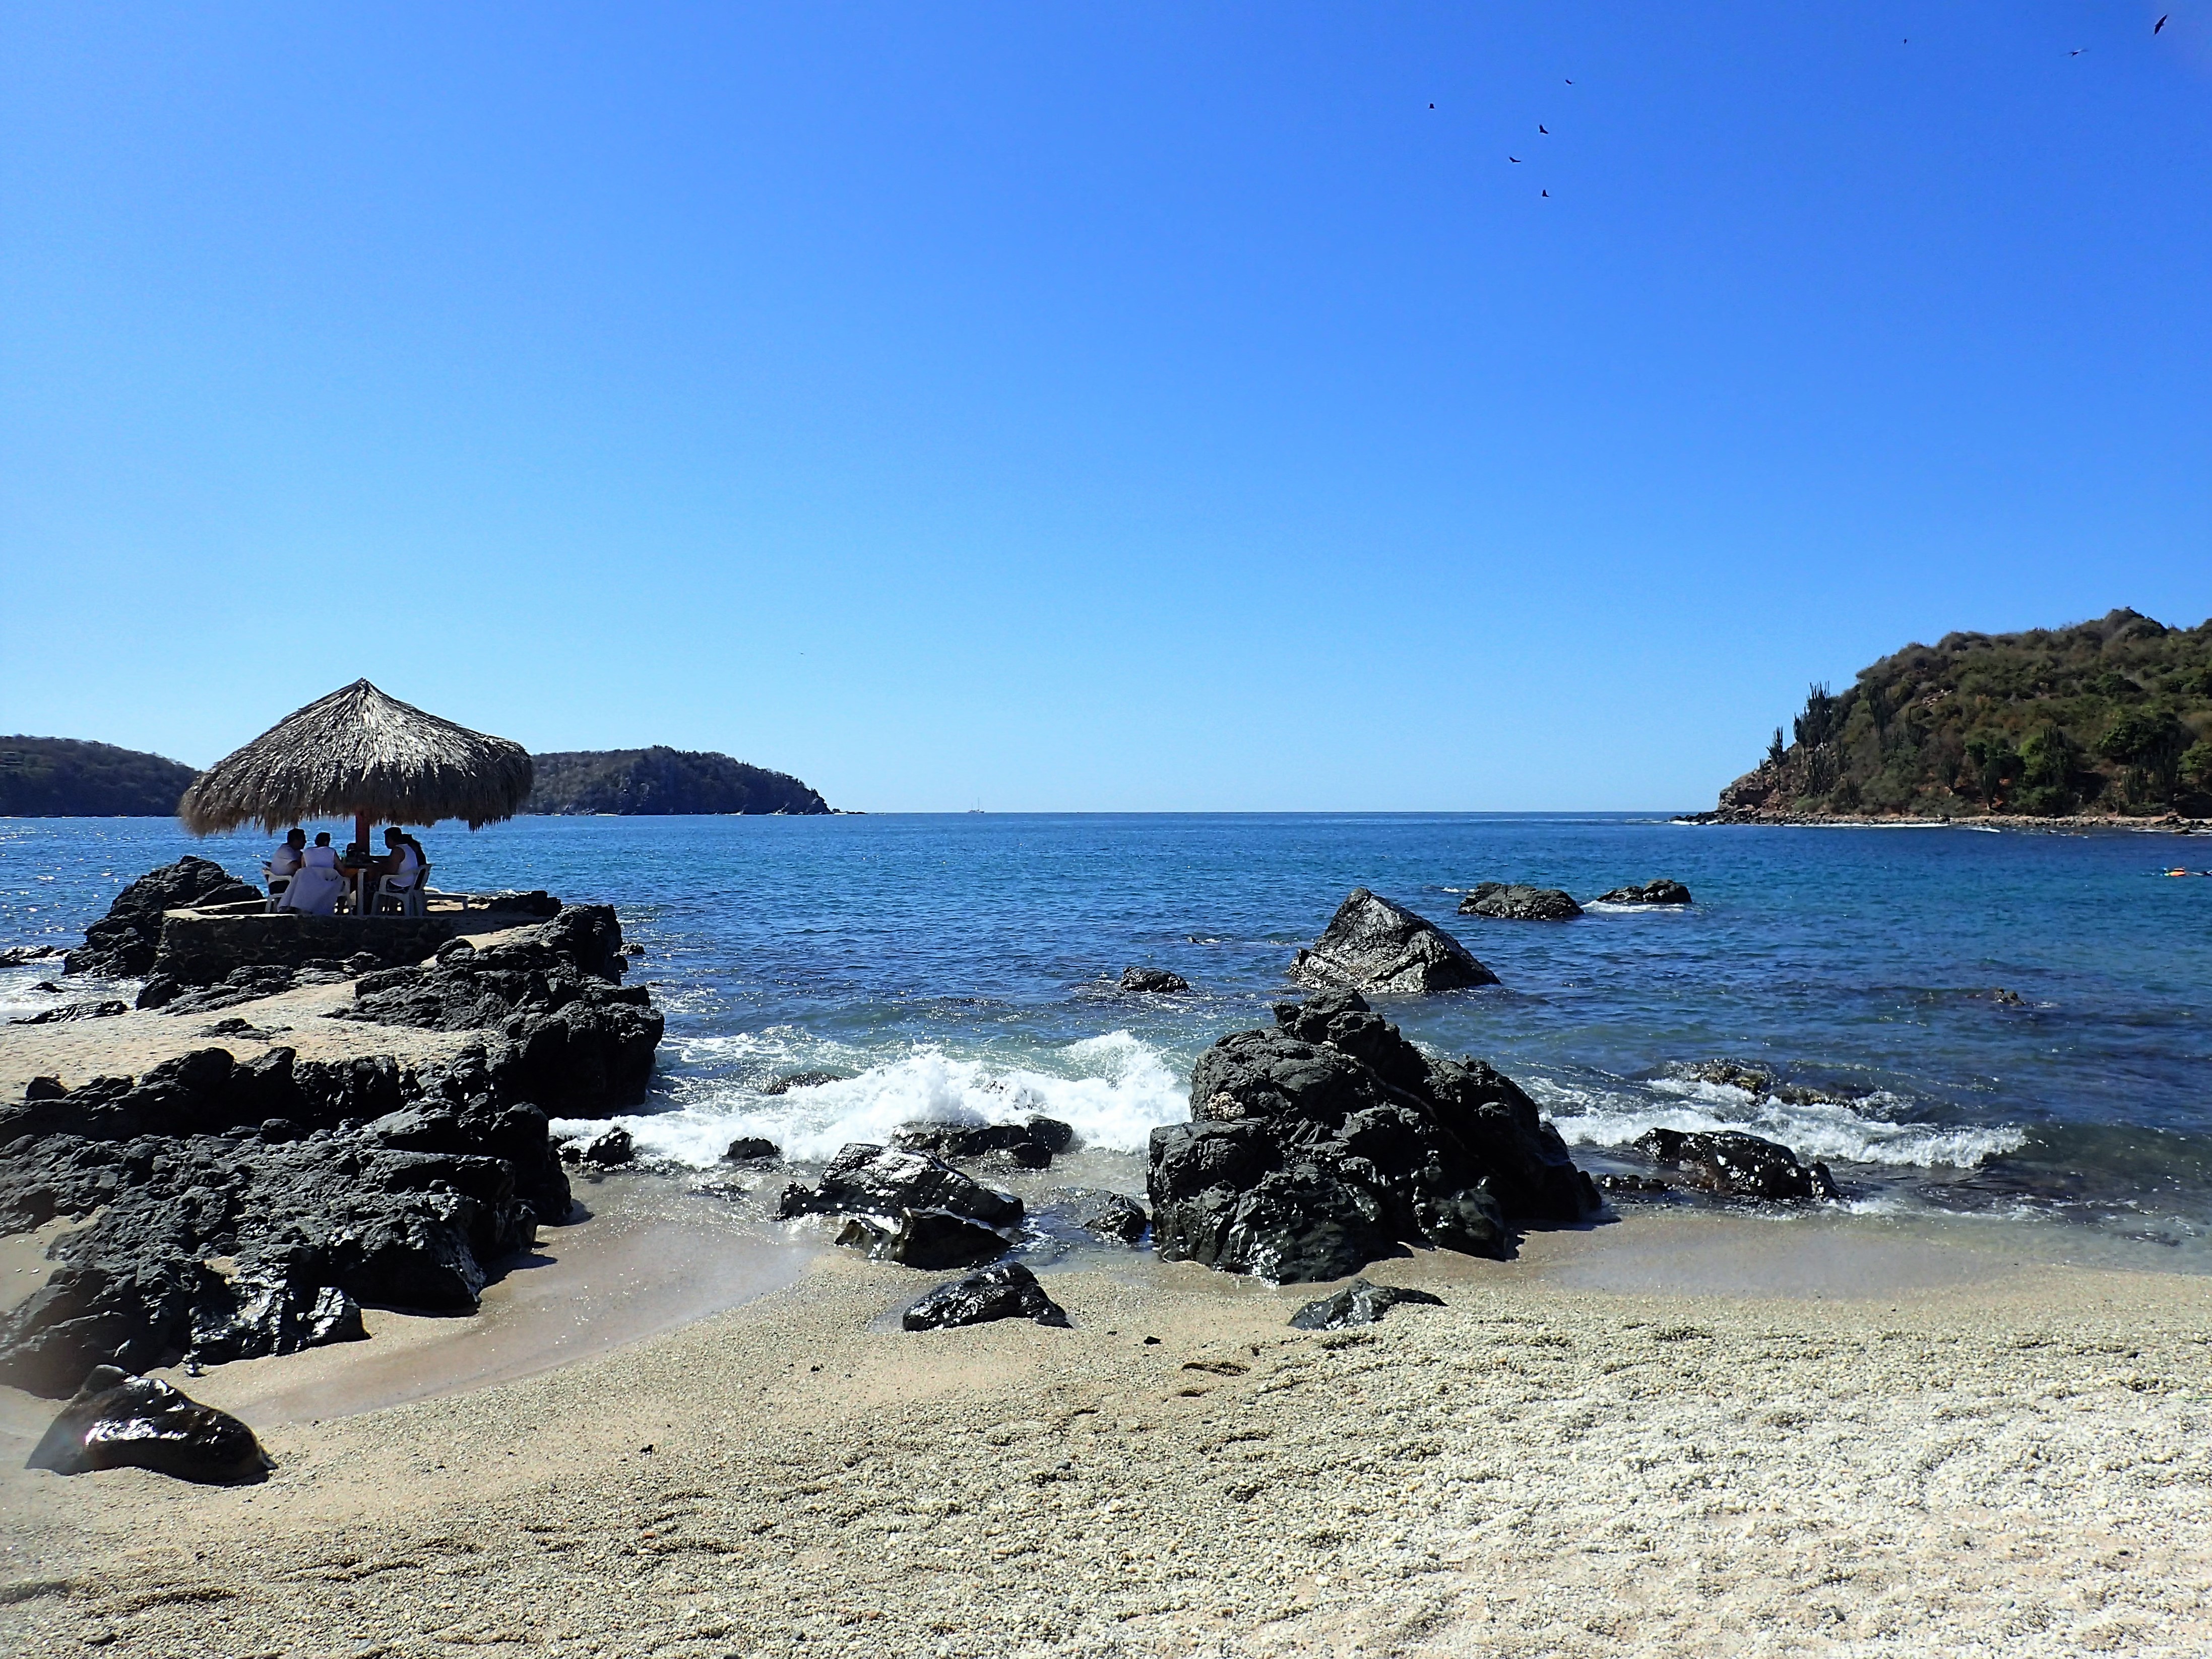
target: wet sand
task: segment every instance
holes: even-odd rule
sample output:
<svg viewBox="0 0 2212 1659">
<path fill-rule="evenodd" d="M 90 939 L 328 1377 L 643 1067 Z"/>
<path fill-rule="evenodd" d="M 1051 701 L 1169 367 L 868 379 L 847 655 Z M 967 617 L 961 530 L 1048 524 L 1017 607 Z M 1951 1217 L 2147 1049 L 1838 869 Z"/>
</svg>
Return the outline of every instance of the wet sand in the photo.
<svg viewBox="0 0 2212 1659">
<path fill-rule="evenodd" d="M 0 1644 L 11 1652 L 432 1654 L 487 1646 L 550 1654 L 1039 1654 L 2197 1653 L 2212 1644 L 2212 1280 L 2065 1266 L 2023 1252 L 2015 1236 L 1840 1217 L 1788 1223 L 1642 1212 L 1609 1227 L 1534 1234 L 1512 1264 L 1424 1253 L 1377 1264 L 1370 1277 L 1431 1288 L 1447 1300 L 1357 1333 L 1297 1334 L 1283 1322 L 1316 1287 L 1271 1287 L 1124 1253 L 1078 1255 L 1045 1278 L 1078 1325 L 904 1334 L 888 1316 L 935 1279 L 762 1226 L 744 1204 L 692 1226 L 638 1176 L 586 1188 L 595 1219 L 493 1290 L 482 1321 L 380 1322 L 366 1347 L 230 1366 L 187 1385 L 256 1420 L 280 1468 L 259 1488 L 200 1490 L 126 1470 L 70 1481 L 19 1469 L 27 1433 L 52 1407 L 9 1397 L 0 1486 Z M 716 1297 L 796 1273 L 780 1286 L 673 1330 L 635 1312 L 708 1282 Z M 428 1378 L 447 1392 L 390 1404 Z"/>
</svg>

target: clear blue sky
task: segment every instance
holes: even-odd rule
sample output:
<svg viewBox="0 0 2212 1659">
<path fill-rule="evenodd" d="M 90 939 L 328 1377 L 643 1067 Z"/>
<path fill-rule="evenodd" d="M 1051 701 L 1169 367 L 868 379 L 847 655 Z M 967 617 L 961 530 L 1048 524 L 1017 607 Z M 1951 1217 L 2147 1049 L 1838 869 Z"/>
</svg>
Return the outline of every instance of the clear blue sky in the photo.
<svg viewBox="0 0 2212 1659">
<path fill-rule="evenodd" d="M 673 743 L 796 771 L 841 805 L 890 809 L 1668 808 L 1707 805 L 1803 694 L 1916 637 L 2066 623 L 2124 604 L 2188 625 L 2212 610 L 2212 2 L 1789 6 L 1039 5 L 5 6 L 0 21 L 0 730 L 98 738 L 205 764 L 307 700 L 364 673 L 395 695 L 539 749 Z"/>
</svg>

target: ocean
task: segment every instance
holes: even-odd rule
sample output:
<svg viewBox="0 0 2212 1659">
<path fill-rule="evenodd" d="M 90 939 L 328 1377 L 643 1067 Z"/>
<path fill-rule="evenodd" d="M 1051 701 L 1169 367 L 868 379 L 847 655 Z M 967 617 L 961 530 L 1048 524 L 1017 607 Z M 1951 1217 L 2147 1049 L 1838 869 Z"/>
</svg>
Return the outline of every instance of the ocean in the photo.
<svg viewBox="0 0 2212 1659">
<path fill-rule="evenodd" d="M 2212 1267 L 2212 878 L 2161 873 L 2212 866 L 2205 841 L 2138 835 L 1686 826 L 1639 815 L 964 815 L 788 818 L 542 818 L 423 832 L 441 888 L 532 888 L 616 905 L 669 1024 L 654 1091 L 626 1124 L 647 1161 L 674 1176 L 714 1167 L 733 1136 L 763 1134 L 805 1161 L 919 1117 L 1000 1121 L 1037 1110 L 1071 1122 L 1109 1177 L 1138 1191 L 1149 1129 L 1187 1116 L 1190 1063 L 1217 1036 L 1268 1022 L 1270 1004 L 1297 994 L 1283 970 L 1353 887 L 1364 885 L 1437 921 L 1499 975 L 1499 987 L 1377 1004 L 1425 1047 L 1487 1059 L 1524 1085 L 1593 1170 L 1640 1169 L 1627 1145 L 1650 1127 L 1747 1128 L 1829 1164 L 1852 1209 L 1915 1219 L 2032 1225 L 2078 1257 Z M 256 876 L 262 838 L 192 839 L 167 820 L 0 820 L 0 945 L 75 942 L 129 878 L 189 851 Z M 1563 887 L 1579 898 L 1662 875 L 1687 883 L 1697 902 L 1685 909 L 1597 907 L 1566 923 L 1492 921 L 1454 915 L 1462 891 L 1485 879 Z M 0 1017 L 50 1005 L 51 963 L 0 970 Z M 1132 963 L 1174 969 L 1196 988 L 1185 997 L 1121 996 L 1113 981 Z M 1714 1080 L 1717 1060 L 1766 1075 L 1765 1090 Z M 795 1073 L 836 1073 L 836 1081 L 769 1093 Z"/>
</svg>

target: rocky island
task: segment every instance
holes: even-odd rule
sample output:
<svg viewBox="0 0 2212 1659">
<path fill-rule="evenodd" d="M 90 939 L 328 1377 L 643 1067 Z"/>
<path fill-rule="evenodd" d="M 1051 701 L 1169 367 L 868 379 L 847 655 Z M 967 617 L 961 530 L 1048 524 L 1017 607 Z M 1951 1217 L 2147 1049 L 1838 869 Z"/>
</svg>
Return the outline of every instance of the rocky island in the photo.
<svg viewBox="0 0 2212 1659">
<path fill-rule="evenodd" d="M 1974 817 L 2030 824 L 2069 819 L 2107 823 L 2212 817 L 2212 621 L 2182 630 L 2123 608 L 2092 623 L 2006 635 L 1951 633 L 1931 646 L 1914 644 L 1863 669 L 1842 693 L 1814 684 L 1787 738 L 1778 726 L 1760 764 L 1723 789 L 1717 808 L 1695 822 L 1802 823 Z"/>
</svg>

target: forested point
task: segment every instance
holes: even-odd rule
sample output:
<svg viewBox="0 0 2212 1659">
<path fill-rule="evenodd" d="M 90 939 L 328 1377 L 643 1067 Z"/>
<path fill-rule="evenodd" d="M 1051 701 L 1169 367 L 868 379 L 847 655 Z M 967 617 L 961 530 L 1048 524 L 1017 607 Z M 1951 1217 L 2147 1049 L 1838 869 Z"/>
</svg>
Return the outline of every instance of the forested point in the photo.
<svg viewBox="0 0 2212 1659">
<path fill-rule="evenodd" d="M 819 815 L 832 810 L 818 793 L 794 776 L 751 765 L 720 753 L 684 751 L 656 745 L 644 750 L 547 753 L 534 756 L 535 783 L 521 811 L 529 814 L 675 815 L 679 814 Z"/>
<path fill-rule="evenodd" d="M 1841 694 L 1814 684 L 1787 741 L 1778 726 L 1761 765 L 1722 791 L 1722 815 L 1893 815 L 1928 816 L 2212 813 L 2212 621 L 2184 631 L 2122 608 L 2094 623 L 2008 635 L 1952 633 L 1932 646 L 1915 644 L 1869 666 Z"/>
<path fill-rule="evenodd" d="M 92 741 L 16 735 L 0 738 L 0 817 L 164 817 L 174 814 L 181 794 L 198 775 L 193 768 L 160 756 Z"/>
</svg>

